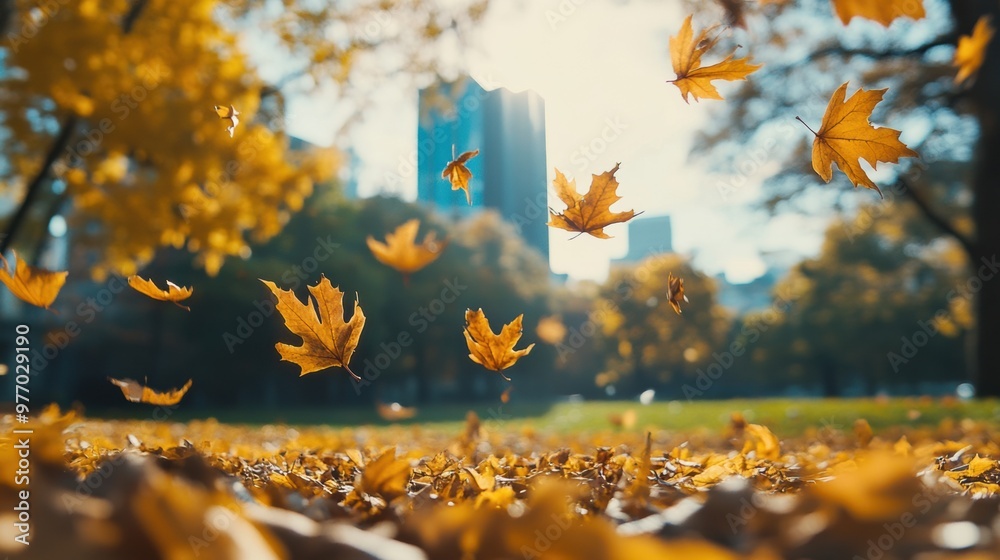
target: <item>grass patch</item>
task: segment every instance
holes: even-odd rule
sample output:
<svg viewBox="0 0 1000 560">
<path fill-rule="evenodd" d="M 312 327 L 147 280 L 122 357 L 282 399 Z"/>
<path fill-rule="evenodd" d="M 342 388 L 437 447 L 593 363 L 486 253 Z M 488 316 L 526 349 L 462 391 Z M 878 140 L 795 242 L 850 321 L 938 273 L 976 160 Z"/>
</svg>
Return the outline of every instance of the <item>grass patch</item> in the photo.
<svg viewBox="0 0 1000 560">
<path fill-rule="evenodd" d="M 463 428 L 467 411 L 474 410 L 488 428 L 510 430 L 532 429 L 562 432 L 597 432 L 621 430 L 609 423 L 608 416 L 630 409 L 636 411 L 637 421 L 632 431 L 641 431 L 647 428 L 685 432 L 700 429 L 716 430 L 726 425 L 732 412 L 739 411 L 751 422 L 765 425 L 781 436 L 797 436 L 810 427 L 829 427 L 849 431 L 857 418 L 865 418 L 876 431 L 895 426 L 936 426 L 944 419 L 959 421 L 965 418 L 1000 423 L 1000 401 L 943 401 L 939 399 L 895 398 L 891 399 L 741 399 L 717 401 L 658 402 L 645 406 L 633 401 L 599 401 L 543 403 L 538 402 L 488 403 L 438 405 L 422 408 L 416 418 L 397 423 L 403 425 L 418 425 L 427 429 L 457 432 Z M 299 407 L 286 409 L 265 410 L 244 408 L 215 410 L 210 416 L 223 423 L 254 425 L 272 424 L 307 425 L 324 425 L 337 427 L 390 426 L 369 407 L 339 407 L 333 408 Z M 113 419 L 142 419 L 152 417 L 138 414 L 132 409 L 87 412 L 89 417 Z M 196 411 L 186 411 L 182 407 L 169 416 L 169 421 L 185 421 L 209 417 Z"/>
</svg>

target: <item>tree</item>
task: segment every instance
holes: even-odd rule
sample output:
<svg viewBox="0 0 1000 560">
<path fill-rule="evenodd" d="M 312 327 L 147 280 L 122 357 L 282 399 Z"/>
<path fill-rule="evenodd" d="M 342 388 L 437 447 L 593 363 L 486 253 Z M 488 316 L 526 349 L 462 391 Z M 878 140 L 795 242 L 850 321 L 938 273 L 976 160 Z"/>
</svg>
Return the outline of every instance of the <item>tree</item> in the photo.
<svg viewBox="0 0 1000 560">
<path fill-rule="evenodd" d="M 748 316 L 736 339 L 749 349 L 756 370 L 751 374 L 760 383 L 795 384 L 818 388 L 825 397 L 840 396 L 847 385 L 860 384 L 869 395 L 880 389 L 908 387 L 914 393 L 920 382 L 965 381 L 964 339 L 969 327 L 969 298 L 962 285 L 963 251 L 955 243 L 945 242 L 914 206 L 902 201 L 886 208 L 878 204 L 865 204 L 854 218 L 835 220 L 828 229 L 820 255 L 796 265 L 775 289 L 777 299 L 771 309 Z M 954 289 L 954 298 L 944 295 Z"/>
<path fill-rule="evenodd" d="M 670 384 L 680 391 L 681 384 L 695 378 L 699 369 L 705 368 L 715 360 L 713 352 L 724 345 L 731 318 L 715 301 L 714 280 L 697 271 L 681 255 L 665 254 L 651 257 L 636 265 L 613 270 L 602 288 L 593 313 L 601 335 L 606 339 L 606 371 L 599 376 L 598 384 L 603 386 L 611 383 L 637 393 L 651 387 L 660 387 Z M 685 280 L 686 293 L 691 303 L 680 302 L 683 314 L 677 315 L 671 308 L 666 297 L 666 281 L 670 272 Z"/>
<path fill-rule="evenodd" d="M 330 177 L 337 163 L 333 152 L 298 154 L 290 151 L 283 113 L 284 92 L 304 84 L 334 84 L 341 103 L 360 106 L 365 92 L 390 75 L 420 76 L 436 69 L 437 46 L 481 17 L 486 3 L 477 1 L 445 10 L 431 0 L 364 0 L 347 4 L 333 0 L 286 2 L 276 20 L 266 0 L 198 0 L 183 3 L 166 0 L 124 0 L 39 3 L 25 0 L 4 3 L 0 10 L 3 42 L 0 48 L 0 134 L 6 148 L 0 163 L 0 193 L 18 205 L 0 240 L 0 254 L 15 245 L 32 247 L 22 228 L 29 222 L 41 223 L 40 234 L 54 213 L 67 212 L 77 248 L 96 248 L 94 274 L 101 277 L 111 270 L 132 273 L 161 247 L 187 247 L 209 273 L 215 274 L 226 257 L 245 254 L 249 243 L 265 241 L 278 233 L 320 180 Z M 252 63 L 243 31 L 273 45 L 273 51 L 287 55 L 292 71 L 276 84 L 265 83 Z M 231 136 L 213 106 L 235 106 L 240 122 Z"/>
<path fill-rule="evenodd" d="M 973 274 L 983 266 L 993 267 L 1000 252 L 1000 190 L 997 183 L 1000 172 L 1000 108 L 1000 40 L 989 43 L 984 63 L 972 84 L 955 84 L 950 55 L 959 35 L 970 35 L 978 19 L 985 16 L 1000 22 L 1000 5 L 990 0 L 959 1 L 925 0 L 928 17 L 917 22 L 899 18 L 886 30 L 875 23 L 857 18 L 846 29 L 837 24 L 827 0 L 807 0 L 800 2 L 745 3 L 749 33 L 734 37 L 765 66 L 722 104 L 715 127 L 705 133 L 699 148 L 715 160 L 728 160 L 734 173 L 760 168 L 765 160 L 778 159 L 787 164 L 784 170 L 768 178 L 765 205 L 773 210 L 807 202 L 815 207 L 818 196 L 800 197 L 801 192 L 833 192 L 839 195 L 827 199 L 833 204 L 845 203 L 842 194 L 853 200 L 868 196 L 868 192 L 852 192 L 841 179 L 831 186 L 819 186 L 810 168 L 807 141 L 786 150 L 787 141 L 776 141 L 800 130 L 803 140 L 812 138 L 792 120 L 797 114 L 818 121 L 829 95 L 840 84 L 851 79 L 853 87 L 889 87 L 887 98 L 879 109 L 873 122 L 903 123 L 923 132 L 909 145 L 923 156 L 918 164 L 900 165 L 893 189 L 906 198 L 943 233 L 955 239 L 964 251 Z M 976 296 L 977 339 L 973 358 L 979 395 L 1000 397 L 1000 357 L 989 344 L 1000 335 L 1000 282 L 984 281 Z M 937 188 L 926 179 L 929 170 L 961 160 L 974 169 L 971 178 L 957 193 L 951 188 Z M 948 218 L 952 210 L 962 210 L 957 218 Z"/>
</svg>

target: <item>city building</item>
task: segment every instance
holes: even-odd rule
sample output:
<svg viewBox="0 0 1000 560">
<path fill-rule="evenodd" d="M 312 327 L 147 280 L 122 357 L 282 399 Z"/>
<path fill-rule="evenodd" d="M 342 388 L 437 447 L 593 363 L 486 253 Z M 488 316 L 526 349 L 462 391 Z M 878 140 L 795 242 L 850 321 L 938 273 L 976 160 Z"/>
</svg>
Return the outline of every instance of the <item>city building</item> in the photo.
<svg viewBox="0 0 1000 560">
<path fill-rule="evenodd" d="M 640 216 L 628 222 L 628 250 L 626 256 L 612 260 L 612 265 L 625 265 L 636 264 L 647 258 L 660 254 L 673 252 L 671 221 L 670 216 L 656 216 L 644 217 Z"/>
<path fill-rule="evenodd" d="M 494 209 L 506 220 L 514 225 L 528 244 L 538 250 L 547 262 L 549 256 L 546 151 L 543 98 L 531 91 L 513 92 L 505 88 L 486 90 L 475 80 L 467 77 L 451 82 L 441 82 L 419 92 L 418 155 L 418 201 L 432 206 L 440 212 L 457 219 L 487 208 Z M 441 173 L 454 157 L 464 152 L 479 149 L 480 153 L 465 164 L 474 176 L 470 182 L 471 206 L 462 190 L 454 190 Z"/>
</svg>

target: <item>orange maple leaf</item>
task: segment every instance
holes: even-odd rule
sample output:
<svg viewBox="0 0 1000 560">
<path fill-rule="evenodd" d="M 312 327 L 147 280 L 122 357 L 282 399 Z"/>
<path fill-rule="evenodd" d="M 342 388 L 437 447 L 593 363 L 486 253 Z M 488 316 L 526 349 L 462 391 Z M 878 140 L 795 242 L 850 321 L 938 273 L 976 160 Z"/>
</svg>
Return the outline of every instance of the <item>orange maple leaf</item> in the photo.
<svg viewBox="0 0 1000 560">
<path fill-rule="evenodd" d="M 819 131 L 814 131 L 806 125 L 815 136 L 812 153 L 813 168 L 826 183 L 831 181 L 833 173 L 832 166 L 835 162 L 856 187 L 862 185 L 881 193 L 877 186 L 867 175 L 859 163 L 859 157 L 875 167 L 878 162 L 897 163 L 901 157 L 920 157 L 899 140 L 900 131 L 886 127 L 874 127 L 868 120 L 874 108 L 882 99 L 887 89 L 869 90 L 860 89 L 845 101 L 848 83 L 844 83 L 834 93 L 826 110 Z"/>
<path fill-rule="evenodd" d="M 488 369 L 499 372 L 513 365 L 522 357 L 528 354 L 532 350 L 534 343 L 523 349 L 514 351 L 514 347 L 522 335 L 522 324 L 523 314 L 518 316 L 510 323 L 503 326 L 499 335 L 494 334 L 482 309 L 475 311 L 468 309 L 465 314 L 467 323 L 464 333 L 470 353 L 469 356 L 471 360 L 482 365 Z M 503 377 L 509 381 L 511 379 L 501 373 Z"/>
<path fill-rule="evenodd" d="M 136 275 L 131 275 L 127 280 L 130 287 L 143 294 L 153 299 L 171 302 L 184 309 L 190 311 L 189 307 L 181 304 L 178 302 L 188 298 L 192 295 L 193 289 L 189 287 L 180 287 L 168 280 L 167 283 L 167 290 L 162 290 L 156 286 L 152 280 L 146 280 Z"/>
<path fill-rule="evenodd" d="M 561 214 L 550 208 L 550 219 L 549 226 L 574 232 L 587 233 L 598 238 L 607 239 L 612 237 L 604 233 L 603 228 L 611 224 L 626 222 L 638 214 L 631 210 L 620 212 L 611 212 L 609 207 L 620 199 L 616 192 L 619 184 L 614 176 L 621 164 L 616 164 L 613 169 L 600 175 L 592 175 L 592 183 L 586 195 L 580 195 L 577 190 L 575 180 L 569 181 L 557 168 L 554 186 L 557 195 L 568 206 Z"/>
<path fill-rule="evenodd" d="M 439 257 L 447 242 L 436 240 L 436 233 L 432 231 L 426 234 L 421 244 L 416 245 L 416 239 L 420 224 L 419 219 L 412 219 L 397 227 L 394 232 L 387 234 L 385 244 L 368 235 L 366 242 L 374 257 L 380 262 L 397 270 L 405 275 L 415 272 L 425 267 Z"/>
<path fill-rule="evenodd" d="M 353 316 L 348 322 L 344 321 L 343 293 L 323 275 L 316 286 L 307 286 L 312 297 L 307 297 L 305 302 L 300 302 L 292 291 L 278 288 L 273 282 L 261 280 L 278 299 L 276 308 L 283 318 L 288 329 L 302 339 L 302 346 L 297 346 L 281 343 L 275 345 L 282 359 L 299 365 L 301 369 L 300 376 L 331 367 L 342 367 L 357 381 L 362 380 L 349 367 L 349 362 L 357 346 L 365 321 L 365 317 L 356 299 Z M 320 310 L 317 316 L 316 307 Z"/>
<path fill-rule="evenodd" d="M 688 95 L 692 95 L 696 101 L 700 98 L 723 100 L 712 82 L 714 80 L 745 80 L 748 75 L 763 66 L 749 63 L 749 57 L 735 58 L 735 52 L 720 62 L 709 66 L 701 66 L 701 56 L 716 44 L 717 39 L 707 39 L 707 35 L 714 27 L 706 29 L 695 35 L 692 26 L 692 16 L 687 16 L 678 35 L 670 38 L 669 45 L 673 69 L 677 76 L 676 80 L 668 80 L 680 89 L 685 102 L 689 102 Z"/>
<path fill-rule="evenodd" d="M 170 406 L 178 404 L 192 385 L 192 380 L 189 379 L 181 388 L 161 393 L 142 385 L 137 381 L 130 379 L 123 379 L 107 378 L 111 383 L 119 387 L 127 400 L 131 402 L 140 402 L 155 405 Z"/>
<path fill-rule="evenodd" d="M 852 18 L 861 17 L 877 22 L 887 27 L 896 19 L 900 17 L 909 17 L 915 20 L 922 19 L 926 15 L 922 0 L 832 0 L 833 9 L 844 25 L 847 25 Z"/>
<path fill-rule="evenodd" d="M 679 315 L 682 313 L 680 306 L 680 301 L 688 302 L 689 301 L 684 292 L 684 280 L 679 277 L 674 277 L 673 273 L 668 271 L 667 294 L 668 302 L 675 312 Z"/>
<path fill-rule="evenodd" d="M 536 327 L 536 336 L 544 343 L 555 346 L 561 344 L 567 334 L 567 330 L 559 315 L 554 315 L 541 318 Z"/>
<path fill-rule="evenodd" d="M 971 36 L 964 35 L 959 38 L 953 61 L 953 65 L 959 68 L 955 78 L 955 83 L 963 82 L 975 74 L 984 62 L 986 48 L 992 39 L 995 31 L 991 23 L 990 15 L 984 15 L 978 19 Z"/>
<path fill-rule="evenodd" d="M 445 168 L 442 172 L 442 178 L 448 179 L 452 186 L 452 190 L 457 190 L 461 189 L 465 191 L 469 205 L 471 205 L 471 194 L 469 190 L 468 183 L 473 176 L 471 172 L 465 165 L 466 162 L 479 154 L 479 149 L 465 152 L 447 164 Z"/>
<path fill-rule="evenodd" d="M 9 268 L 7 260 L 1 255 L 0 281 L 18 298 L 30 304 L 47 309 L 51 306 L 65 282 L 68 272 L 64 271 L 51 271 L 30 266 L 14 252 L 16 263 L 13 273 Z"/>
</svg>

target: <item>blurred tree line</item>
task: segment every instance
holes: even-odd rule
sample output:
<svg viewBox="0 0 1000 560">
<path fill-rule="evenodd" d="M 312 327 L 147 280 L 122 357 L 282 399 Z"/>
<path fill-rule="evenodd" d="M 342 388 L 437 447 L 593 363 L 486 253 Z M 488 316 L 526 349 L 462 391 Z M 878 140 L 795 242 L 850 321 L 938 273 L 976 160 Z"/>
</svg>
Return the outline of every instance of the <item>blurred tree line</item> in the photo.
<svg viewBox="0 0 1000 560">
<path fill-rule="evenodd" d="M 462 333 L 465 309 L 482 307 L 496 328 L 524 312 L 525 342 L 540 342 L 530 356 L 509 370 L 517 398 L 531 400 L 579 392 L 589 398 L 631 398 L 647 388 L 657 389 L 663 398 L 716 398 L 789 393 L 837 395 L 852 387 L 855 392 L 923 392 L 922 382 L 957 384 L 967 378 L 961 371 L 971 311 L 967 299 L 942 300 L 941 289 L 961 279 L 961 250 L 941 240 L 911 209 L 869 220 L 876 206 L 830 226 L 822 253 L 795 266 L 777 287 L 771 307 L 739 318 L 716 303 L 716 282 L 678 254 L 655 255 L 633 266 L 614 268 L 605 283 L 556 284 L 541 256 L 491 210 L 454 223 L 421 206 L 386 197 L 345 201 L 335 188 L 320 189 L 278 235 L 239 259 L 231 259 L 211 278 L 181 251 L 163 250 L 140 274 L 196 287 L 189 312 L 135 293 L 116 275 L 100 281 L 72 279 L 58 300 L 59 316 L 22 306 L 19 318 L 48 331 L 34 333 L 38 397 L 100 408 L 125 406 L 118 389 L 105 381 L 106 376 L 137 378 L 163 389 L 196 380 L 184 405 L 208 410 L 228 406 L 278 407 L 398 401 L 409 404 L 497 399 L 508 383 L 469 360 Z M 273 308 L 273 298 L 257 278 L 270 279 L 302 296 L 324 274 L 351 298 L 356 293 L 368 319 L 351 368 L 368 379 L 359 386 L 337 367 L 299 378 L 297 366 L 279 361 L 274 342 L 297 343 Z M 375 261 L 364 241 L 369 236 L 380 238 L 411 217 L 421 220 L 421 234 L 434 229 L 443 240 L 441 257 L 405 282 L 399 273 Z M 684 278 L 689 302 L 678 317 L 668 305 L 664 288 L 668 271 Z M 903 349 L 899 332 L 915 338 L 926 323 L 935 332 L 915 341 L 918 357 Z M 538 324 L 553 317 L 564 327 L 555 337 L 538 331 Z M 893 348 L 907 361 L 893 364 L 885 348 Z M 76 335 L 66 333 L 70 319 L 80 325 Z"/>
</svg>

